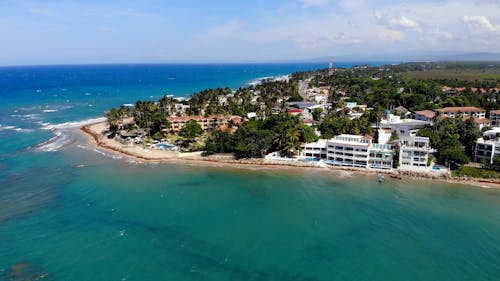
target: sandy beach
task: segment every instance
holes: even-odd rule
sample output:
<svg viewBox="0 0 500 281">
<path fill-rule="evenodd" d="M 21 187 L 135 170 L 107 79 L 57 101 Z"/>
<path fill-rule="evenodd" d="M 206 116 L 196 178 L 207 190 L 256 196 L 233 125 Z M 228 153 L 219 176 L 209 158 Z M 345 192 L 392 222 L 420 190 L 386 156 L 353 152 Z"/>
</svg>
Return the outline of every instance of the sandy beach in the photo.
<svg viewBox="0 0 500 281">
<path fill-rule="evenodd" d="M 272 161 L 261 159 L 234 159 L 232 155 L 222 154 L 207 156 L 202 156 L 201 152 L 183 153 L 155 149 L 143 148 L 142 146 L 133 144 L 123 144 L 114 139 L 107 138 L 102 132 L 107 129 L 107 122 L 100 122 L 87 125 L 80 128 L 90 139 L 93 144 L 99 147 L 120 155 L 125 156 L 140 162 L 175 163 L 184 165 L 203 166 L 255 169 L 305 170 L 303 169 L 325 170 L 333 172 L 342 173 L 346 172 L 367 175 L 374 175 L 383 174 L 403 179 L 405 178 L 412 179 L 436 180 L 456 184 L 470 185 L 487 188 L 496 188 L 500 189 L 500 181 L 484 179 L 460 179 L 444 178 L 429 174 L 412 174 L 402 173 L 398 171 L 376 170 L 370 170 L 358 168 L 340 167 L 322 167 L 305 162 L 297 162 Z"/>
</svg>

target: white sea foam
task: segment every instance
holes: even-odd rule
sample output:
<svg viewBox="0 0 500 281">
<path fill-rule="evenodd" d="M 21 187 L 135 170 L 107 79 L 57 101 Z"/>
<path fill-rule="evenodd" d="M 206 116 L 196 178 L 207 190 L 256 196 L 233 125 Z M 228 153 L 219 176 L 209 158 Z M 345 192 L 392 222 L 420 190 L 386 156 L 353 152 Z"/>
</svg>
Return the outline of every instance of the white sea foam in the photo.
<svg viewBox="0 0 500 281">
<path fill-rule="evenodd" d="M 27 114 L 20 116 L 24 119 L 31 120 L 35 119 L 39 119 L 40 115 L 38 114 Z"/>
<path fill-rule="evenodd" d="M 33 132 L 34 130 L 32 129 L 18 128 L 13 129 L 18 132 L 27 133 Z"/>
<path fill-rule="evenodd" d="M 33 132 L 33 130 L 31 129 L 27 129 L 21 128 L 14 126 L 6 126 L 0 125 L 0 131 L 8 131 L 6 130 L 20 132 L 26 133 Z"/>
<path fill-rule="evenodd" d="M 16 126 L 4 126 L 0 125 L 0 131 L 3 130 L 15 130 L 16 128 Z"/>
<path fill-rule="evenodd" d="M 89 96 L 93 94 L 89 92 L 88 92 L 83 94 L 86 96 Z"/>
<path fill-rule="evenodd" d="M 55 109 L 47 109 L 42 111 L 45 113 L 51 113 L 56 112 L 59 110 Z"/>
<path fill-rule="evenodd" d="M 71 141 L 71 133 L 69 132 L 64 132 L 57 130 L 53 130 L 54 134 L 54 136 L 47 141 L 35 146 L 35 150 L 47 152 L 54 152 L 59 150 Z"/>
<path fill-rule="evenodd" d="M 46 125 L 41 128 L 45 130 L 64 129 L 71 128 L 75 128 L 94 123 L 102 122 L 106 121 L 106 117 L 101 117 L 97 118 L 93 118 L 79 121 L 75 121 L 67 122 L 59 124 L 46 124 Z"/>
<path fill-rule="evenodd" d="M 247 85 L 254 86 L 261 84 L 266 81 L 287 81 L 290 79 L 290 75 L 283 75 L 281 76 L 273 76 L 261 77 L 256 79 L 251 82 L 247 83 Z"/>
<path fill-rule="evenodd" d="M 121 156 L 110 153 L 106 153 L 100 150 L 95 148 L 89 147 L 82 145 L 77 145 L 77 147 L 83 149 L 83 150 L 92 151 L 103 156 L 114 159 L 123 159 L 123 157 Z"/>
</svg>

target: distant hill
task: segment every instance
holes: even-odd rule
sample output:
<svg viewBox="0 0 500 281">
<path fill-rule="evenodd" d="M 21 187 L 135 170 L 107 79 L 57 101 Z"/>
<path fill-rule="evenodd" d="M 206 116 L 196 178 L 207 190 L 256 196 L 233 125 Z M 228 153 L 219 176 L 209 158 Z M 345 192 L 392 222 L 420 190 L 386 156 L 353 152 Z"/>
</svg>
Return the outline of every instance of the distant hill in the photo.
<svg viewBox="0 0 500 281">
<path fill-rule="evenodd" d="M 449 52 L 424 52 L 426 53 L 412 54 L 369 55 L 352 55 L 330 56 L 319 57 L 311 59 L 304 60 L 310 62 L 327 62 L 332 60 L 335 62 L 401 62 L 424 61 L 496 61 L 500 61 L 500 53 L 489 53 L 485 52 L 471 53 Z"/>
</svg>

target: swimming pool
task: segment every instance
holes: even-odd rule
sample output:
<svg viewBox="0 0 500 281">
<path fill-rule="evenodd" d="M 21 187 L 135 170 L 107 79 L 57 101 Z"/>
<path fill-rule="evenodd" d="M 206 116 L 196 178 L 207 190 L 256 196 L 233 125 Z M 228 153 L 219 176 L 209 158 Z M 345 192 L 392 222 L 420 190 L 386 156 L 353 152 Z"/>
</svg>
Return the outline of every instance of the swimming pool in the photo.
<svg viewBox="0 0 500 281">
<path fill-rule="evenodd" d="M 174 145 L 166 143 L 157 143 L 159 144 L 155 144 L 156 148 L 161 149 L 168 150 L 173 148 L 174 146 Z"/>
<path fill-rule="evenodd" d="M 319 162 L 320 160 L 320 159 L 313 157 L 309 157 L 305 158 L 302 158 L 302 161 L 311 162 Z"/>
</svg>

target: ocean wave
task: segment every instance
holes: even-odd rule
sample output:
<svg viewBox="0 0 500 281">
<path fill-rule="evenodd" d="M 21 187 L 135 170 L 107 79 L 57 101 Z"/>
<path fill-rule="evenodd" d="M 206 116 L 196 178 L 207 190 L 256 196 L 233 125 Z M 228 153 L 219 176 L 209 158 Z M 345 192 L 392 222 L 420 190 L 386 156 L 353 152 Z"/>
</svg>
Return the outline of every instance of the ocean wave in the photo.
<svg viewBox="0 0 500 281">
<path fill-rule="evenodd" d="M 256 79 L 252 81 L 247 83 L 247 85 L 251 86 L 255 86 L 261 84 L 266 81 L 288 81 L 286 80 L 290 79 L 290 75 L 281 75 L 279 76 L 271 76 L 261 77 Z"/>
<path fill-rule="evenodd" d="M 13 129 L 17 132 L 27 133 L 34 132 L 34 130 L 32 129 L 18 128 Z"/>
<path fill-rule="evenodd" d="M 20 128 L 16 126 L 6 126 L 0 125 L 0 131 L 13 131 L 27 133 L 35 131 L 31 129 Z"/>
<path fill-rule="evenodd" d="M 40 117 L 40 115 L 38 114 L 26 114 L 24 115 L 20 115 L 20 117 L 24 118 L 22 119 L 30 120 L 39 119 Z M 19 118 L 19 115 L 18 116 Z"/>
<path fill-rule="evenodd" d="M 34 149 L 38 151 L 49 152 L 54 152 L 59 150 L 66 145 L 71 141 L 71 133 L 69 132 L 64 132 L 57 130 L 53 130 L 54 134 L 54 136 L 47 141 L 46 141 L 35 146 Z"/>
<path fill-rule="evenodd" d="M 100 117 L 98 118 L 94 118 L 78 121 L 72 121 L 59 124 L 52 124 L 48 123 L 40 129 L 49 130 L 60 129 L 64 129 L 75 128 L 94 123 L 102 122 L 106 121 L 106 117 Z"/>
<path fill-rule="evenodd" d="M 82 145 L 77 145 L 77 147 L 87 151 L 91 151 L 106 157 L 114 159 L 123 159 L 123 157 L 112 153 L 107 153 L 100 150 L 96 148 L 86 146 Z"/>
<path fill-rule="evenodd" d="M 0 131 L 7 130 L 16 130 L 17 127 L 15 126 L 8 126 L 10 125 L 6 126 L 0 125 Z"/>
<path fill-rule="evenodd" d="M 46 105 L 42 111 L 45 113 L 57 112 L 57 111 L 69 109 L 70 109 L 74 107 L 71 105 Z"/>
</svg>

